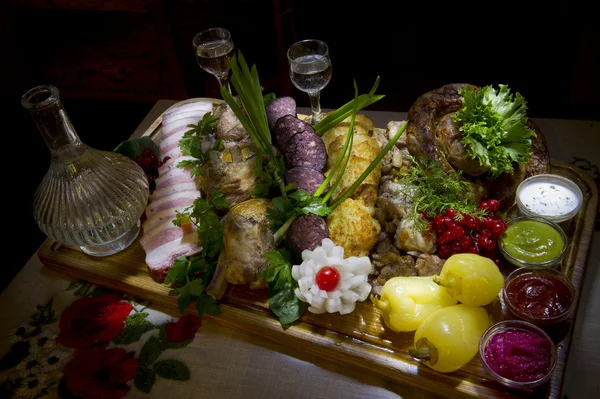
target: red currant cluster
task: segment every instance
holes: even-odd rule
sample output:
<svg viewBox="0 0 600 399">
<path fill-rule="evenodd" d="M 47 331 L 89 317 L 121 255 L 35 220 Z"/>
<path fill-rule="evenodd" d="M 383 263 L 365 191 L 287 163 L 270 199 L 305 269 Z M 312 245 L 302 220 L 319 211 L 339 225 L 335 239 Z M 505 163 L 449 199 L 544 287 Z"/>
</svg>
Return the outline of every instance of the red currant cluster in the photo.
<svg viewBox="0 0 600 399">
<path fill-rule="evenodd" d="M 155 184 L 154 180 L 159 176 L 158 168 L 166 162 L 170 157 L 166 157 L 161 161 L 153 151 L 151 148 L 146 147 L 139 156 L 137 156 L 134 160 L 144 171 L 147 177 L 150 187 L 151 192 L 155 189 Z"/>
<path fill-rule="evenodd" d="M 499 265 L 500 261 L 496 251 L 498 240 L 507 227 L 506 223 L 498 214 L 500 204 L 498 200 L 490 199 L 480 203 L 478 209 L 484 211 L 484 217 L 476 217 L 472 215 L 460 213 L 453 209 L 447 209 L 443 215 L 439 214 L 431 219 L 432 227 L 437 235 L 437 255 L 441 258 L 446 259 L 456 253 L 472 253 L 481 255 L 489 258 Z"/>
</svg>

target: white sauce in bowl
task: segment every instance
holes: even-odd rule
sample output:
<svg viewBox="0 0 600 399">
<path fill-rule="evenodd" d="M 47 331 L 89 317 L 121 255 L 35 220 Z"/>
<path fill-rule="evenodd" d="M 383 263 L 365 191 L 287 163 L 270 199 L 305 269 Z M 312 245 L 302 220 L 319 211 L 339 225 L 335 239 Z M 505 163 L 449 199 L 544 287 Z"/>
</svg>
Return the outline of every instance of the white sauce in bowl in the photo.
<svg viewBox="0 0 600 399">
<path fill-rule="evenodd" d="M 567 214 L 574 211 L 579 205 L 579 200 L 578 196 L 574 191 L 558 182 L 550 182 L 541 181 L 537 182 L 533 182 L 521 188 L 519 198 L 523 206 L 530 212 L 545 216 L 559 216 Z"/>
</svg>

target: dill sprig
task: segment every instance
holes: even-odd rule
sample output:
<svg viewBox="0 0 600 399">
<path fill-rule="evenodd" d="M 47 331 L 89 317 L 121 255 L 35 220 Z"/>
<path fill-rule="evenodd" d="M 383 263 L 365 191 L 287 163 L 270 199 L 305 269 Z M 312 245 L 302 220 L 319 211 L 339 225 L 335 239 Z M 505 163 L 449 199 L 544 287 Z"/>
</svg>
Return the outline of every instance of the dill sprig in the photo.
<svg viewBox="0 0 600 399">
<path fill-rule="evenodd" d="M 400 184 L 405 185 L 407 192 L 415 193 L 413 199 L 412 210 L 407 217 L 411 219 L 418 231 L 424 231 L 430 226 L 424 215 L 434 216 L 443 213 L 448 209 L 453 209 L 457 211 L 457 219 L 462 218 L 462 214 L 467 214 L 477 217 L 483 217 L 483 211 L 478 209 L 473 197 L 472 184 L 461 176 L 462 172 L 453 170 L 444 170 L 438 161 L 425 159 L 418 160 L 411 158 L 411 165 L 407 173 L 398 173 L 396 181 Z"/>
</svg>

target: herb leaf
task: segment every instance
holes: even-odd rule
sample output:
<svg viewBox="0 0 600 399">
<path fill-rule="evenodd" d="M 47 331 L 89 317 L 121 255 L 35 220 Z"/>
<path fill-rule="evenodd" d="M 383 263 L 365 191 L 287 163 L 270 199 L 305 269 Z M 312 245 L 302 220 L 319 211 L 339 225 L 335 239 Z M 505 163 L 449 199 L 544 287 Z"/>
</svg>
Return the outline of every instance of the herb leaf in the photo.
<svg viewBox="0 0 600 399">
<path fill-rule="evenodd" d="M 517 92 L 514 97 L 506 85 L 499 85 L 499 90 L 495 90 L 492 86 L 486 86 L 477 91 L 472 87 L 466 87 L 460 90 L 462 109 L 452 116 L 453 121 L 461 123 L 459 129 L 463 134 L 461 141 L 467 152 L 473 158 L 477 158 L 480 164 L 489 168 L 488 176 L 494 178 L 504 173 L 514 174 L 513 163 L 522 164 L 528 162 L 531 155 L 531 138 L 536 136 L 535 132 L 527 127 L 527 120 L 526 113 L 527 107 L 525 99 Z"/>
<path fill-rule="evenodd" d="M 398 173 L 397 182 L 405 186 L 405 193 L 411 196 L 413 201 L 413 211 L 406 216 L 415 222 L 415 228 L 419 231 L 424 231 L 429 223 L 423 218 L 422 214 L 434 215 L 443 213 L 447 209 L 451 208 L 456 210 L 459 214 L 463 213 L 478 216 L 475 203 L 472 199 L 472 186 L 470 182 L 462 178 L 460 171 L 451 170 L 446 171 L 438 161 L 432 160 L 411 158 L 412 164 L 407 174 Z"/>
<path fill-rule="evenodd" d="M 285 249 L 269 251 L 266 255 L 269 265 L 258 274 L 259 279 L 269 282 L 269 306 L 271 310 L 278 318 L 281 324 L 285 326 L 290 324 L 299 319 L 304 311 L 305 304 L 301 300 L 296 297 L 294 291 L 297 287 L 297 283 L 293 278 L 291 274 L 292 265 L 290 253 Z"/>
<path fill-rule="evenodd" d="M 285 197 L 276 197 L 272 199 L 271 207 L 268 208 L 267 215 L 272 224 L 273 231 L 279 230 L 290 218 L 294 218 L 300 215 L 312 213 L 324 217 L 331 213 L 332 209 L 324 203 L 321 198 L 311 195 L 301 189 L 297 189 Z M 276 237 L 276 243 L 279 241 Z"/>
<path fill-rule="evenodd" d="M 178 306 L 180 313 L 184 313 L 185 309 L 192 301 L 196 301 L 196 308 L 200 318 L 206 312 L 211 315 L 219 314 L 220 310 L 215 299 L 208 296 L 205 292 L 205 287 L 210 281 L 215 270 L 219 255 L 224 246 L 222 227 L 215 210 L 226 210 L 229 206 L 222 192 L 215 192 L 210 199 L 197 198 L 191 206 L 181 211 L 176 211 L 176 217 L 173 221 L 173 225 L 180 226 L 186 223 L 193 223 L 196 227 L 198 237 L 204 246 L 201 255 L 189 257 L 182 256 L 176 259 L 173 265 L 169 270 L 164 282 L 173 286 L 168 295 L 178 297 Z"/>
<path fill-rule="evenodd" d="M 209 160 L 210 152 L 215 151 L 223 151 L 225 147 L 221 139 L 217 140 L 212 147 L 204 151 L 202 147 L 206 137 L 212 135 L 219 117 L 209 112 L 205 114 L 202 118 L 196 125 L 189 124 L 190 130 L 186 131 L 180 140 L 179 144 L 182 154 L 195 157 L 197 160 L 187 160 L 181 161 L 176 165 L 179 167 L 186 167 L 195 166 L 190 172 L 192 177 L 202 174 L 202 165 Z"/>
<path fill-rule="evenodd" d="M 150 138 L 146 136 L 135 138 L 121 142 L 113 151 L 124 155 L 132 159 L 136 158 L 142 154 L 145 148 L 151 148 L 153 152 L 156 156 L 160 156 L 160 152 L 159 148 L 155 142 Z"/>
<path fill-rule="evenodd" d="M 221 86 L 221 94 L 243 126 L 258 150 L 257 158 L 262 161 L 263 155 L 268 155 L 270 168 L 265 171 L 271 175 L 267 178 L 264 173 L 258 175 L 269 187 L 274 185 L 279 186 L 283 195 L 285 169 L 283 160 L 281 156 L 276 156 L 272 146 L 271 133 L 268 124 L 264 100 L 257 70 L 254 64 L 250 70 L 240 50 L 231 59 L 232 73 L 231 81 L 238 94 L 242 107 L 235 101 L 225 86 Z M 263 184 L 259 190 L 252 194 L 256 196 L 263 196 L 268 190 Z"/>
</svg>

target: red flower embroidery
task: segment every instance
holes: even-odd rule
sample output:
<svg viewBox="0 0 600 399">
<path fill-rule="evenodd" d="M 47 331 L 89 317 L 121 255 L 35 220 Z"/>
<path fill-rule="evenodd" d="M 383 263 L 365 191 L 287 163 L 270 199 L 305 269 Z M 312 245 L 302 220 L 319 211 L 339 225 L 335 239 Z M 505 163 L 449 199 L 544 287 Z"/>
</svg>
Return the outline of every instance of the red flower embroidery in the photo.
<svg viewBox="0 0 600 399">
<path fill-rule="evenodd" d="M 193 338 L 201 325 L 201 320 L 198 316 L 192 315 L 184 315 L 176 322 L 172 322 L 166 325 L 165 329 L 167 336 L 167 342 L 174 343 L 182 342 Z"/>
<path fill-rule="evenodd" d="M 127 395 L 130 389 L 127 383 L 135 377 L 139 364 L 138 360 L 134 358 L 134 352 L 127 352 L 121 348 L 113 348 L 106 350 L 96 347 L 91 349 L 84 349 L 76 351 L 74 357 L 64 368 L 65 386 L 70 395 L 83 399 L 117 399 Z"/>
<path fill-rule="evenodd" d="M 60 333 L 57 338 L 57 342 L 66 347 L 79 349 L 89 347 L 97 343 L 107 343 L 119 335 L 125 326 L 125 320 L 133 308 L 129 303 L 121 301 L 119 295 L 115 293 L 101 295 L 96 297 L 84 297 L 75 301 L 70 307 L 63 312 L 59 325 L 60 329 Z"/>
</svg>

